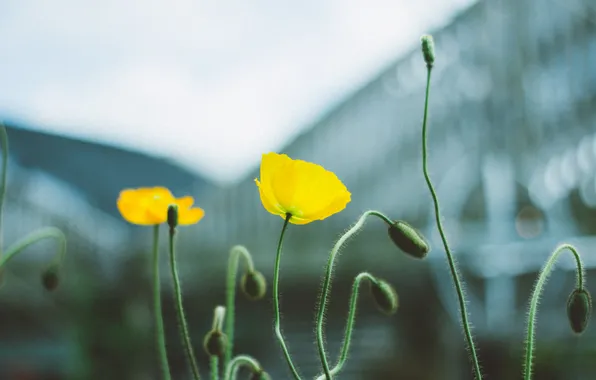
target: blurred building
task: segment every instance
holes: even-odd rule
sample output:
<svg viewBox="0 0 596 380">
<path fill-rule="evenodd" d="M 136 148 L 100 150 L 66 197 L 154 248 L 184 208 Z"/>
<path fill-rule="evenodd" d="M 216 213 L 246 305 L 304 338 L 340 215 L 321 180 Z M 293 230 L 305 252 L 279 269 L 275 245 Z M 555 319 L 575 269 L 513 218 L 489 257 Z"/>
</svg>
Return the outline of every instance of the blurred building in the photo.
<svg viewBox="0 0 596 380">
<path fill-rule="evenodd" d="M 69 333 L 54 331 L 58 309 L 65 314 L 66 305 L 74 299 L 93 299 L 97 283 L 103 284 L 99 289 L 109 289 L 111 281 L 117 282 L 123 272 L 132 269 L 127 267 L 138 253 L 149 251 L 150 230 L 126 223 L 118 214 L 115 203 L 122 188 L 146 186 L 167 186 L 177 194 L 206 194 L 215 190 L 215 186 L 208 181 L 166 160 L 114 147 L 31 130 L 12 123 L 7 125 L 9 148 L 7 191 L 3 220 L 4 249 L 40 227 L 53 226 L 60 228 L 67 236 L 67 254 L 64 264 L 62 286 L 67 288 L 54 298 L 42 289 L 39 274 L 52 259 L 57 247 L 56 242 L 47 239 L 32 246 L 6 265 L 0 298 L 0 379 L 10 375 L 2 370 L 14 371 L 20 365 L 35 372 L 43 368 L 50 373 L 57 370 L 77 352 L 77 340 L 66 339 Z M 142 276 L 148 277 L 149 264 L 133 269 Z M 75 306 L 72 317 L 81 310 Z M 48 318 L 35 318 L 45 314 Z"/>
<path fill-rule="evenodd" d="M 433 33 L 437 57 L 432 79 L 429 132 L 429 171 L 438 191 L 448 236 L 467 283 L 470 311 L 486 373 L 492 378 L 518 378 L 528 300 L 538 270 L 557 243 L 568 240 L 578 246 L 589 269 L 588 279 L 594 276 L 596 246 L 594 220 L 596 209 L 596 7 L 591 0 L 496 0 L 478 2 Z M 418 42 L 413 40 L 411 52 L 401 57 L 354 93 L 347 96 L 281 151 L 293 157 L 315 162 L 335 172 L 353 194 L 347 210 L 326 220 L 303 226 L 290 226 L 284 247 L 281 272 L 283 328 L 293 355 L 307 378 L 319 369 L 313 332 L 314 310 L 329 251 L 338 236 L 366 210 L 375 208 L 394 218 L 407 220 L 428 235 L 434 251 L 424 263 L 403 256 L 391 243 L 381 222 L 373 219 L 343 250 L 337 264 L 326 333 L 332 363 L 341 342 L 350 287 L 354 276 L 365 269 L 395 284 L 400 295 L 400 312 L 388 319 L 375 313 L 369 298 L 362 294 L 350 360 L 341 379 L 471 379 L 452 285 L 435 225 L 432 205 L 421 170 L 421 129 L 426 73 Z M 105 302 L 119 300 L 119 308 L 147 292 L 133 290 L 135 268 L 121 257 L 134 246 L 146 250 L 147 231 L 128 226 L 118 218 L 114 203 L 120 188 L 154 185 L 156 180 L 178 193 L 201 194 L 200 206 L 209 214 L 197 227 L 180 234 L 180 261 L 193 339 L 199 346 L 213 306 L 223 303 L 227 252 L 234 244 L 244 244 L 253 254 L 256 267 L 271 279 L 276 246 L 283 220 L 264 211 L 253 179 L 259 176 L 258 169 L 238 184 L 222 190 L 166 162 L 114 148 L 10 128 L 12 163 L 5 220 L 18 220 L 19 226 L 6 224 L 7 243 L 42 224 L 58 225 L 69 234 L 69 244 L 94 253 L 94 267 L 106 266 L 103 276 L 115 276 L 112 287 L 104 286 Z M 551 279 L 540 307 L 536 378 L 582 379 L 594 370 L 594 329 L 589 330 L 576 346 L 564 316 L 565 299 L 573 287 L 573 261 L 565 257 Z M 286 378 L 286 368 L 271 329 L 271 304 L 254 305 L 238 300 L 236 351 L 253 354 L 275 378 Z M 183 368 L 183 354 L 174 353 L 174 365 Z M 90 306 L 82 321 L 101 314 Z M 175 324 L 171 310 L 166 312 L 166 325 Z M 6 291 L 0 299 L 6 303 L 14 293 Z M 119 314 L 111 318 L 113 324 L 125 319 Z M 93 340 L 103 341 L 99 328 Z M 177 339 L 174 327 L 168 336 Z M 90 321 L 88 331 L 96 331 Z"/>
<path fill-rule="evenodd" d="M 594 218 L 596 211 L 596 6 L 591 0 L 527 0 L 480 1 L 433 34 L 436 46 L 436 65 L 433 71 L 430 100 L 429 167 L 442 204 L 442 212 L 450 243 L 469 283 L 470 310 L 477 334 L 482 338 L 523 341 L 527 304 L 536 274 L 556 245 L 564 241 L 577 244 L 592 275 L 596 267 Z M 352 201 L 343 213 L 308 226 L 291 226 L 282 263 L 282 279 L 297 287 L 308 281 L 318 283 L 334 240 L 367 209 L 378 209 L 395 218 L 407 220 L 427 234 L 434 249 L 428 261 L 436 291 L 451 318 L 452 328 L 459 328 L 459 314 L 436 225 L 431 201 L 421 170 L 421 129 L 426 71 L 417 40 L 410 51 L 357 91 L 345 98 L 281 151 L 292 157 L 315 162 L 335 172 L 352 193 Z M 253 179 L 259 176 L 257 169 L 243 181 L 219 195 L 214 204 L 227 217 L 210 219 L 212 231 L 227 231 L 221 236 L 231 240 L 213 241 L 214 247 L 243 243 L 255 252 L 258 264 L 271 267 L 282 220 L 263 210 Z M 359 270 L 386 273 L 396 282 L 421 268 L 411 261 L 397 258 L 380 221 L 373 221 L 344 251 L 336 271 L 337 281 L 352 278 Z M 559 267 L 567 270 L 555 273 L 540 311 L 540 339 L 553 340 L 569 335 L 563 312 L 566 298 L 573 287 L 573 260 L 566 256 Z M 312 338 L 294 333 L 287 340 L 303 342 L 294 349 L 301 354 L 312 345 Z M 354 345 L 355 358 L 367 351 L 367 346 Z M 343 324 L 330 326 L 338 340 Z"/>
</svg>

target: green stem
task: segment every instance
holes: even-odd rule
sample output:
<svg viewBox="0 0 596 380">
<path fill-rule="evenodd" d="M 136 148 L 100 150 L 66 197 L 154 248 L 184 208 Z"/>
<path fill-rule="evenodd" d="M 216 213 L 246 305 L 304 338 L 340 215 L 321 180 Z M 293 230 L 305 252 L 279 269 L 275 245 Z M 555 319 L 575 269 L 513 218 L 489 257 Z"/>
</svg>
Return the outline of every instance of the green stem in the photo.
<svg viewBox="0 0 596 380">
<path fill-rule="evenodd" d="M 365 212 L 353 226 L 337 241 L 330 254 L 326 269 L 326 275 L 322 286 L 321 297 L 318 308 L 316 331 L 318 349 L 320 358 L 326 379 L 331 380 L 332 376 L 327 359 L 324 346 L 323 327 L 325 316 L 325 311 L 328 300 L 328 294 L 330 289 L 332 273 L 334 266 L 334 262 L 339 251 L 343 244 L 354 234 L 362 228 L 368 216 L 377 216 L 389 225 L 393 224 L 391 220 L 383 214 L 377 211 L 370 210 Z"/>
<path fill-rule="evenodd" d="M 210 356 L 211 374 L 211 379 L 214 380 L 219 380 L 219 376 L 218 369 L 219 363 L 218 356 L 216 355 L 212 355 Z"/>
<path fill-rule="evenodd" d="M 541 270 L 532 295 L 528 317 L 527 336 L 526 341 L 524 365 L 524 380 L 530 380 L 532 377 L 532 372 L 534 345 L 535 334 L 534 333 L 539 300 L 545 284 L 558 258 L 563 251 L 567 248 L 573 255 L 576 262 L 577 271 L 576 275 L 577 281 L 577 290 L 583 290 L 584 284 L 584 270 L 580 256 L 575 247 L 569 244 L 562 244 L 556 248 L 549 258 L 542 270 Z"/>
<path fill-rule="evenodd" d="M 443 229 L 440 214 L 439 203 L 437 195 L 433 187 L 428 171 L 427 134 L 427 121 L 430 85 L 432 66 L 427 65 L 427 78 L 422 133 L 422 147 L 423 173 L 433 201 L 437 227 L 440 234 L 447 258 L 459 301 L 459 307 L 463 326 L 467 343 L 473 363 L 475 376 L 476 380 L 482 380 L 482 375 L 476 352 L 475 345 L 469 324 L 465 298 L 463 290 L 462 282 L 459 278 L 459 275 Z"/>
<path fill-rule="evenodd" d="M 251 255 L 245 247 L 240 245 L 236 245 L 230 250 L 230 254 L 228 264 L 226 284 L 226 307 L 225 330 L 224 332 L 228 338 L 228 343 L 224 358 L 224 369 L 228 365 L 231 359 L 233 350 L 234 334 L 235 310 L 236 279 L 240 256 L 244 258 L 249 271 L 254 271 L 254 266 Z"/>
<path fill-rule="evenodd" d="M 5 126 L 0 122 L 0 145 L 2 152 L 2 171 L 0 179 L 0 259 L 2 255 L 3 237 L 2 229 L 3 221 L 3 207 L 5 198 L 6 190 L 7 169 L 8 157 L 8 138 Z"/>
<path fill-rule="evenodd" d="M 183 344 L 189 364 L 191 368 L 194 380 L 199 380 L 200 376 L 198 366 L 196 361 L 193 347 L 191 342 L 183 306 L 183 301 L 181 287 L 178 273 L 176 265 L 175 252 L 175 228 L 170 228 L 169 240 L 170 260 L 171 273 L 174 284 L 175 302 L 178 320 L 178 324 Z"/>
<path fill-rule="evenodd" d="M 238 371 L 240 366 L 245 366 L 249 367 L 253 373 L 261 370 L 261 366 L 257 360 L 247 355 L 239 355 L 234 357 L 226 367 L 224 380 L 236 380 Z"/>
<path fill-rule="evenodd" d="M 66 252 L 66 237 L 60 229 L 53 227 L 48 227 L 37 230 L 31 233 L 7 249 L 2 257 L 0 257 L 0 270 L 14 257 L 29 246 L 41 240 L 48 238 L 54 238 L 58 240 L 60 244 L 59 249 L 52 263 L 58 265 L 62 262 Z"/>
<path fill-rule="evenodd" d="M 348 317 L 345 330 L 344 339 L 337 364 L 330 371 L 330 375 L 335 375 L 341 371 L 347 360 L 349 350 L 351 342 L 351 338 L 355 321 L 359 291 L 362 280 L 367 280 L 372 282 L 376 282 L 376 278 L 369 273 L 363 272 L 357 275 L 353 283 L 352 291 L 350 300 Z M 317 380 L 324 380 L 324 375 L 317 377 Z"/>
<path fill-rule="evenodd" d="M 154 305 L 155 327 L 156 339 L 163 378 L 165 380 L 170 380 L 171 378 L 170 370 L 167 355 L 166 344 L 162 311 L 159 263 L 159 225 L 154 225 L 153 246 L 153 259 Z"/>
<path fill-rule="evenodd" d="M 280 345 L 283 351 L 284 356 L 295 380 L 300 380 L 301 378 L 292 360 L 281 331 L 281 321 L 279 301 L 279 274 L 283 239 L 288 226 L 291 216 L 288 212 L 284 222 L 278 244 L 274 271 L 273 288 L 273 297 L 275 313 L 275 332 Z"/>
</svg>

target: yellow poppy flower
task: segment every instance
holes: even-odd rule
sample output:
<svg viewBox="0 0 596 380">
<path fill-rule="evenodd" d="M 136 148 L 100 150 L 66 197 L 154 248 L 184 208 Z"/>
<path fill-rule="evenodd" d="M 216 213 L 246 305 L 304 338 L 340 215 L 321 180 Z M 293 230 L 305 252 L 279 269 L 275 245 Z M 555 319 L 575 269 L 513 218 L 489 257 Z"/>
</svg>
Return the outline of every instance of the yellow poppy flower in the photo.
<svg viewBox="0 0 596 380">
<path fill-rule="evenodd" d="M 187 225 L 194 224 L 201 220 L 204 215 L 204 211 L 200 208 L 196 207 L 192 207 L 194 200 L 191 196 L 187 196 L 176 199 L 167 188 L 161 187 L 153 187 L 150 188 L 126 189 L 121 191 L 117 203 L 118 208 L 123 218 L 130 223 L 140 225 L 153 225 L 165 223 L 167 220 L 167 213 L 168 207 L 172 204 L 178 205 L 179 225 Z"/>
<path fill-rule="evenodd" d="M 278 215 L 285 219 L 288 212 L 291 216 L 289 222 L 295 224 L 306 224 L 316 220 L 322 220 L 343 210 L 351 199 L 351 194 L 335 174 L 318 165 L 300 160 L 294 160 L 284 154 L 268 153 L 262 155 L 260 171 L 260 179 L 254 179 L 259 189 L 261 201 L 265 209 L 272 214 Z"/>
</svg>

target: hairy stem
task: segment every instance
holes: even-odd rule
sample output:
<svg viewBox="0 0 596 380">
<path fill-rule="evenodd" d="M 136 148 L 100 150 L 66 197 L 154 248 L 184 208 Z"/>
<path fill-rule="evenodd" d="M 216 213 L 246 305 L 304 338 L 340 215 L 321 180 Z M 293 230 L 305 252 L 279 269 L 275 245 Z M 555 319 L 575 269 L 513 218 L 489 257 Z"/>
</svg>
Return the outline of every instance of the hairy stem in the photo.
<svg viewBox="0 0 596 380">
<path fill-rule="evenodd" d="M 471 358 L 473 362 L 475 377 L 478 380 L 482 380 L 482 375 L 476 352 L 476 349 L 468 319 L 468 315 L 463 288 L 453 256 L 450 250 L 441 220 L 439 202 L 436 192 L 432 184 L 428 171 L 427 134 L 427 121 L 430 85 L 432 66 L 427 65 L 427 78 L 422 133 L 422 147 L 423 173 L 433 201 L 437 227 L 440 234 L 453 280 L 457 293 L 462 323 Z"/>
<path fill-rule="evenodd" d="M 251 357 L 247 355 L 238 355 L 231 360 L 229 364 L 225 368 L 225 380 L 236 380 L 238 371 L 240 366 L 246 366 L 250 368 L 253 373 L 262 369 L 258 361 Z"/>
<path fill-rule="evenodd" d="M 219 363 L 218 356 L 216 355 L 211 355 L 210 359 L 211 373 L 211 380 L 219 380 L 219 371 L 218 366 L 219 368 Z"/>
<path fill-rule="evenodd" d="M 53 227 L 48 227 L 37 230 L 31 233 L 7 249 L 2 257 L 0 257 L 0 270 L 15 256 L 31 245 L 41 240 L 48 238 L 54 238 L 58 240 L 60 245 L 52 264 L 58 264 L 62 262 L 66 252 L 66 239 L 64 234 L 60 229 Z"/>
<path fill-rule="evenodd" d="M 532 377 L 532 371 L 535 333 L 534 333 L 539 300 L 549 275 L 552 271 L 557 260 L 562 252 L 567 249 L 573 254 L 576 262 L 576 268 L 577 290 L 583 290 L 584 284 L 584 270 L 581 258 L 575 247 L 569 244 L 562 244 L 555 249 L 551 255 L 543 268 L 540 272 L 531 299 L 528 317 L 527 332 L 524 363 L 524 380 L 530 380 Z"/>
<path fill-rule="evenodd" d="M 175 303 L 178 320 L 178 324 L 183 344 L 192 373 L 194 380 L 199 380 L 200 378 L 199 369 L 195 358 L 196 358 L 192 344 L 184 311 L 182 294 L 180 282 L 176 264 L 175 253 L 175 228 L 170 228 L 169 251 L 170 249 L 170 261 L 171 273 L 174 285 Z"/>
<path fill-rule="evenodd" d="M 240 245 L 236 245 L 230 251 L 227 273 L 226 286 L 226 302 L 225 333 L 228 338 L 228 344 L 226 348 L 224 359 L 224 368 L 227 367 L 231 359 L 233 351 L 234 335 L 235 311 L 236 279 L 240 256 L 244 258 L 249 271 L 254 271 L 254 266 L 251 255 L 245 247 Z"/>
<path fill-rule="evenodd" d="M 356 312 L 360 286 L 363 280 L 367 280 L 372 282 L 376 282 L 375 277 L 365 271 L 357 275 L 353 283 L 348 315 L 345 329 L 344 338 L 340 353 L 339 358 L 335 366 L 330 370 L 330 374 L 335 375 L 341 371 L 347 360 L 348 355 L 351 342 L 351 338 L 355 321 Z M 325 376 L 321 375 L 316 380 L 324 380 Z"/>
<path fill-rule="evenodd" d="M 156 342 L 158 350 L 163 378 L 165 380 L 170 380 L 171 377 L 167 354 L 163 317 L 162 313 L 161 292 L 161 288 L 159 268 L 159 225 L 154 225 L 153 244 L 153 286 L 154 306 L 155 328 Z"/>
<path fill-rule="evenodd" d="M 7 169 L 8 157 L 8 138 L 5 126 L 0 122 L 0 148 L 2 151 L 2 171 L 0 179 L 0 259 L 2 254 L 3 238 L 2 228 L 3 222 L 3 207 L 5 198 L 6 190 Z"/>
<path fill-rule="evenodd" d="M 281 321 L 279 299 L 279 274 L 283 239 L 288 226 L 291 214 L 288 214 L 285 219 L 280 236 L 278 244 L 274 271 L 273 288 L 273 297 L 275 313 L 275 333 L 283 352 L 284 356 L 293 376 L 296 380 L 300 380 L 301 378 L 292 360 L 281 330 Z"/>
<path fill-rule="evenodd" d="M 337 241 L 330 254 L 326 269 L 326 275 L 322 287 L 320 301 L 318 307 L 316 330 L 318 351 L 325 375 L 328 380 L 332 379 L 332 376 L 327 359 L 324 344 L 323 327 L 325 316 L 325 311 L 328 300 L 328 296 L 330 288 L 334 264 L 337 254 L 344 243 L 354 234 L 362 228 L 367 217 L 371 216 L 377 216 L 389 225 L 393 224 L 391 220 L 383 214 L 377 211 L 371 210 L 365 212 L 353 226 Z"/>
</svg>

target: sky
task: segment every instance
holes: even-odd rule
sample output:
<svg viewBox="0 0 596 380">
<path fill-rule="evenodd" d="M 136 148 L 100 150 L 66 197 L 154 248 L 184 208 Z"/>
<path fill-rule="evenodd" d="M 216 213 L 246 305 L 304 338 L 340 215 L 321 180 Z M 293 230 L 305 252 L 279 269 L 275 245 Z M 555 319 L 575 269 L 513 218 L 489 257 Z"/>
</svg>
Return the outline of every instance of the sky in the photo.
<svg viewBox="0 0 596 380">
<path fill-rule="evenodd" d="M 240 180 L 258 165 L 262 152 L 279 151 L 301 131 L 311 126 L 321 114 L 359 88 L 402 54 L 419 45 L 419 36 L 443 25 L 460 10 L 470 5 L 474 0 L 306 0 L 299 2 L 264 0 L 233 0 L 211 1 L 187 0 L 105 0 L 101 1 L 63 0 L 7 0 L 2 2 L 0 19 L 0 119 L 23 123 L 26 127 L 109 144 L 168 158 L 218 183 L 227 184 Z"/>
</svg>

